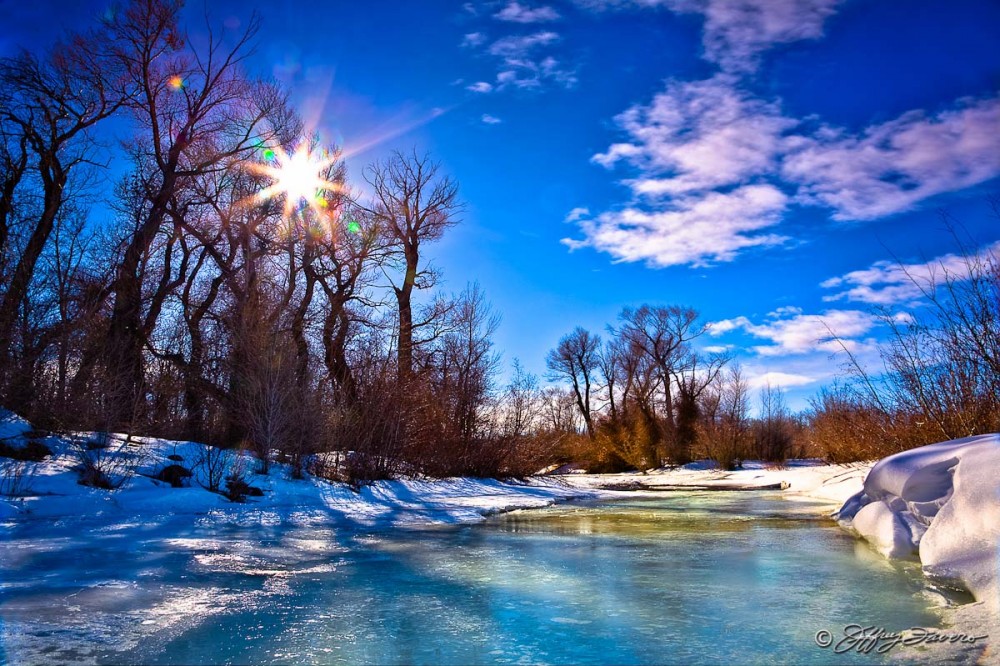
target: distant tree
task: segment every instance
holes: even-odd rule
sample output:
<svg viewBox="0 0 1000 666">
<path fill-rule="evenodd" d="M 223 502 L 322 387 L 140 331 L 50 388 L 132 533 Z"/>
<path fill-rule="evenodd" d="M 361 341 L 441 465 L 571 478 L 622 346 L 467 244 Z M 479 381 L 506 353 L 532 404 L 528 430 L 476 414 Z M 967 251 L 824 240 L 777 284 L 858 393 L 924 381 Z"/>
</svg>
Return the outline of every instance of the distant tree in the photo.
<svg viewBox="0 0 1000 666">
<path fill-rule="evenodd" d="M 759 459 L 771 462 L 784 462 L 789 455 L 793 444 L 793 422 L 782 392 L 779 388 L 766 384 L 759 392 L 759 417 L 753 427 L 753 452 Z"/>
<path fill-rule="evenodd" d="M 429 356 L 433 364 L 432 381 L 437 404 L 446 406 L 446 437 L 453 443 L 457 457 L 472 461 L 477 440 L 481 439 L 489 420 L 489 415 L 485 413 L 500 359 L 493 347 L 493 336 L 500 322 L 499 315 L 491 308 L 478 284 L 470 284 L 457 298 L 450 315 L 450 330 L 444 335 Z"/>
<path fill-rule="evenodd" d="M 698 437 L 698 425 L 702 396 L 717 379 L 730 359 L 727 354 L 711 354 L 704 357 L 693 351 L 689 351 L 689 357 L 677 374 L 677 385 L 678 391 L 676 423 L 670 454 L 675 463 L 682 464 L 690 462 Z"/>
<path fill-rule="evenodd" d="M 655 306 L 643 305 L 638 308 L 625 307 L 618 317 L 622 323 L 618 333 L 629 344 L 642 351 L 649 359 L 657 371 L 664 404 L 663 416 L 666 424 L 668 437 L 672 438 L 676 430 L 676 400 L 681 374 L 691 361 L 689 342 L 706 331 L 705 326 L 697 324 L 698 314 L 694 309 L 677 306 Z"/>
<path fill-rule="evenodd" d="M 588 434 L 592 439 L 594 435 L 594 417 L 592 409 L 592 399 L 595 386 L 600 358 L 599 353 L 601 342 L 600 336 L 591 333 L 581 327 L 576 327 L 572 332 L 559 340 L 557 347 L 549 352 L 546 361 L 552 378 L 566 380 L 570 383 L 577 406 L 586 425 Z"/>
<path fill-rule="evenodd" d="M 740 366 L 736 364 L 729 367 L 727 372 L 719 373 L 700 399 L 702 437 L 707 455 L 714 460 L 724 469 L 730 470 L 739 467 L 749 451 L 751 440 L 750 397 L 749 387 Z"/>
</svg>

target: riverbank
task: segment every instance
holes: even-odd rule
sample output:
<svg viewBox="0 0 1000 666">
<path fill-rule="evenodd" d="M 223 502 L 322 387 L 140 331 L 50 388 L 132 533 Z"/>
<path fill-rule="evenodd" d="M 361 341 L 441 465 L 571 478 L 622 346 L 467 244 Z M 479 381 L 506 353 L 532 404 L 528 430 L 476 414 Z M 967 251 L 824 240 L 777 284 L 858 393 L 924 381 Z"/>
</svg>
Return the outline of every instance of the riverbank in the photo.
<svg viewBox="0 0 1000 666">
<path fill-rule="evenodd" d="M 0 535 L 24 527 L 34 528 L 43 542 L 49 527 L 96 539 L 165 536 L 191 525 L 204 530 L 233 526 L 253 530 L 289 525 L 358 532 L 436 524 L 472 523 L 502 512 L 540 508 L 575 499 L 626 499 L 642 495 L 659 496 L 671 491 L 761 490 L 778 488 L 791 513 L 829 516 L 870 487 L 865 483 L 874 464 L 826 465 L 817 460 L 791 461 L 779 467 L 749 460 L 737 471 L 718 470 L 706 462 L 642 473 L 590 475 L 567 469 L 515 483 L 484 479 L 406 479 L 377 482 L 358 490 L 309 475 L 293 480 L 290 465 L 275 463 L 268 475 L 249 474 L 248 481 L 262 492 L 240 504 L 200 486 L 196 463 L 205 447 L 194 443 L 145 438 L 117 449 L 124 457 L 134 457 L 131 473 L 118 490 L 110 491 L 79 485 L 79 457 L 64 438 L 34 435 L 53 451 L 44 461 L 23 463 L 22 496 L 0 500 Z M 955 632 L 1000 637 L 1000 625 L 995 608 L 983 600 L 942 610 L 943 623 Z M 1000 663 L 987 641 L 972 645 L 927 645 L 905 652 L 912 659 L 949 659 L 965 662 Z M 32 425 L 9 413 L 0 419 L 0 440 L 11 446 L 25 445 Z M 178 488 L 153 477 L 174 463 L 195 470 Z M 5 560 L 13 564 L 23 555 L 1 546 Z M 944 506 L 950 495 L 944 489 L 938 507 Z M 44 545 L 58 552 L 60 545 Z"/>
<path fill-rule="evenodd" d="M 497 513 L 521 509 L 534 509 L 573 499 L 623 497 L 636 492 L 659 492 L 665 490 L 715 490 L 784 488 L 783 497 L 810 502 L 807 511 L 829 514 L 859 489 L 870 465 L 825 465 L 820 461 L 792 461 L 779 468 L 750 461 L 737 471 L 717 470 L 705 462 L 642 474 L 634 473 L 597 475 L 573 473 L 543 475 L 520 481 L 460 478 L 450 479 L 404 479 L 375 482 L 358 490 L 308 474 L 293 480 L 291 465 L 274 462 L 268 475 L 248 473 L 247 482 L 260 490 L 260 495 L 247 497 L 245 502 L 232 502 L 220 493 L 206 491 L 204 473 L 198 463 L 206 448 L 197 443 L 138 437 L 129 445 L 114 437 L 105 458 L 118 457 L 128 464 L 113 466 L 123 476 L 121 486 L 113 491 L 80 485 L 80 455 L 65 438 L 33 436 L 53 452 L 42 461 L 20 463 L 19 497 L 0 499 L 0 521 L 8 525 L 27 520 L 73 518 L 84 523 L 126 520 L 131 515 L 153 516 L 160 515 L 203 517 L 222 523 L 278 523 L 293 514 L 364 528 L 396 527 L 426 524 L 453 524 L 479 521 Z M 25 446 L 33 429 L 29 423 L 10 413 L 0 419 L 0 439 L 10 446 Z M 180 488 L 156 477 L 173 465 L 192 475 L 180 479 Z"/>
</svg>

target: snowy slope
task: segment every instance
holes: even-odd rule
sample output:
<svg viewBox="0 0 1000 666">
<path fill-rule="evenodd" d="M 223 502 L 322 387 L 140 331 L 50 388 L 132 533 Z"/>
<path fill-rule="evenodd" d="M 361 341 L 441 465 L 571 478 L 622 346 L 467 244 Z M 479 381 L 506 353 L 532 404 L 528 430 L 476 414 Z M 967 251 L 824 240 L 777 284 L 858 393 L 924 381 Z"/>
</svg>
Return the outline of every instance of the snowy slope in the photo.
<svg viewBox="0 0 1000 666">
<path fill-rule="evenodd" d="M 865 481 L 863 490 L 847 500 L 837 516 L 839 522 L 865 539 L 886 556 L 892 558 L 918 558 L 928 575 L 943 582 L 962 586 L 996 613 L 1000 607 L 998 572 L 1000 565 L 1000 435 L 990 434 L 939 443 L 903 452 L 883 459 L 874 466 Z"/>
<path fill-rule="evenodd" d="M 203 444 L 139 437 L 127 444 L 122 436 L 112 436 L 110 448 L 114 455 L 130 459 L 135 472 L 118 490 L 110 491 L 79 485 L 78 459 L 69 440 L 51 435 L 43 440 L 55 454 L 40 463 L 26 463 L 32 478 L 21 498 L 0 497 L 0 519 L 17 520 L 74 518 L 99 523 L 135 516 L 203 515 L 219 522 L 279 522 L 294 516 L 308 516 L 363 527 L 470 522 L 498 512 L 516 509 L 538 508 L 572 498 L 629 496 L 645 486 L 762 486 L 783 482 L 790 488 L 784 493 L 789 499 L 809 499 L 808 512 L 820 511 L 815 504 L 841 502 L 860 488 L 867 466 L 829 466 L 817 461 L 791 461 L 787 467 L 775 468 L 748 461 L 744 469 L 734 472 L 719 471 L 704 462 L 645 474 L 597 475 L 573 474 L 537 477 L 521 484 L 485 479 L 406 480 L 380 481 L 355 492 L 347 486 L 307 475 L 305 479 L 291 480 L 289 467 L 275 462 L 268 476 L 249 474 L 247 482 L 264 490 L 264 496 L 249 498 L 245 504 L 236 504 L 203 488 L 205 472 L 196 464 L 205 449 Z M 0 435 L 15 445 L 24 445 L 23 434 L 33 429 L 30 423 L 9 412 L 0 412 Z M 188 487 L 174 488 L 150 477 L 174 462 L 194 471 Z M 619 492 L 605 488 L 621 486 L 631 488 L 634 492 Z"/>
</svg>

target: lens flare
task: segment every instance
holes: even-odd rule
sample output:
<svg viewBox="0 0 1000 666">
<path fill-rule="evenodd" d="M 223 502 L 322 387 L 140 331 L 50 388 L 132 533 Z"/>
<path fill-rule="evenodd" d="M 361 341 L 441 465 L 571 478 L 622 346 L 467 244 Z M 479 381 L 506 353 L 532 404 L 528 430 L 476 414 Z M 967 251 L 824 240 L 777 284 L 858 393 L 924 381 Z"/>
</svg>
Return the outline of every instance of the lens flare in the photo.
<svg viewBox="0 0 1000 666">
<path fill-rule="evenodd" d="M 185 87 L 185 83 L 183 78 L 178 75 L 174 75 L 168 80 L 168 84 L 173 90 L 178 91 Z"/>
<path fill-rule="evenodd" d="M 328 214 L 330 203 L 327 198 L 328 194 L 340 192 L 343 187 L 340 183 L 327 180 L 322 174 L 337 160 L 338 154 L 329 155 L 325 150 L 315 154 L 303 145 L 290 154 L 285 152 L 281 147 L 267 148 L 262 152 L 266 162 L 250 162 L 251 170 L 270 179 L 271 184 L 256 195 L 256 202 L 261 203 L 280 197 L 284 198 L 284 216 L 288 218 L 298 211 L 310 208 L 319 215 Z"/>
</svg>

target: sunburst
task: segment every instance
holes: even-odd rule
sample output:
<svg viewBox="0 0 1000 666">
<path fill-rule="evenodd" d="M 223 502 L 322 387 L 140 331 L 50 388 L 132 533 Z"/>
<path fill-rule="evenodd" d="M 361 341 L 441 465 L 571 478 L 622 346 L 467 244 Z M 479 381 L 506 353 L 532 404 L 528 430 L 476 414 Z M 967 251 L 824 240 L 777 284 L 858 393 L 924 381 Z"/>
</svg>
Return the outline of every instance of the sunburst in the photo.
<svg viewBox="0 0 1000 666">
<path fill-rule="evenodd" d="M 283 216 L 288 219 L 306 206 L 312 209 L 318 214 L 324 213 L 328 206 L 328 194 L 342 191 L 343 184 L 328 180 L 323 175 L 338 158 L 337 154 L 330 154 L 326 151 L 314 152 L 303 144 L 290 154 L 279 147 L 265 149 L 265 162 L 251 162 L 250 167 L 253 171 L 270 179 L 271 184 L 259 192 L 255 197 L 257 204 L 280 197 L 284 200 Z"/>
</svg>

